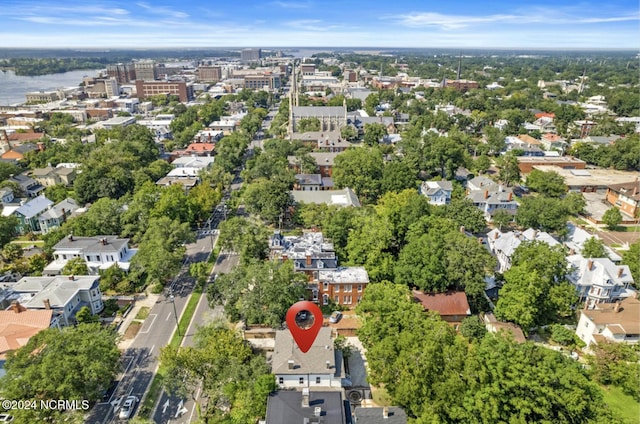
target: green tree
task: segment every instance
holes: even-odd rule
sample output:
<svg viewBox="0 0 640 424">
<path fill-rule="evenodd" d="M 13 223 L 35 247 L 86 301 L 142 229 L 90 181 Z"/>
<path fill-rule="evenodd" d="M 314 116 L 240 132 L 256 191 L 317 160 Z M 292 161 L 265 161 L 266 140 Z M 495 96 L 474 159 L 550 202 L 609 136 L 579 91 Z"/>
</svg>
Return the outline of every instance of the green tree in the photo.
<svg viewBox="0 0 640 424">
<path fill-rule="evenodd" d="M 456 225 L 461 226 L 466 230 L 473 233 L 478 233 L 482 231 L 486 228 L 486 221 L 481 210 L 477 207 L 468 199 L 453 199 L 451 203 L 438 210 L 442 212 L 445 217 L 453 221 Z"/>
<path fill-rule="evenodd" d="M 363 148 L 352 148 L 342 153 L 335 158 L 332 176 L 335 184 L 337 188 L 343 188 L 347 187 L 352 188 L 362 201 L 371 203 L 375 201 L 380 193 L 380 183 L 383 173 L 384 164 L 383 166 L 382 154 L 379 149 Z"/>
<path fill-rule="evenodd" d="M 480 340 L 484 337 L 487 332 L 485 325 L 481 321 L 476 315 L 464 318 L 461 323 L 459 330 L 462 335 L 472 341 L 476 341 Z"/>
<path fill-rule="evenodd" d="M 568 189 L 564 181 L 564 178 L 554 171 L 546 172 L 535 169 L 528 174 L 526 181 L 527 187 L 536 192 L 548 197 L 560 197 L 566 193 Z"/>
<path fill-rule="evenodd" d="M 381 193 L 386 193 L 391 191 L 398 192 L 406 189 L 415 188 L 416 186 L 416 175 L 405 161 L 395 160 L 385 164 L 383 170 L 381 184 Z"/>
<path fill-rule="evenodd" d="M 268 394 L 276 389 L 274 376 L 270 374 L 264 357 L 253 353 L 251 347 L 238 333 L 228 329 L 224 323 L 215 322 L 199 329 L 196 334 L 194 346 L 180 348 L 169 346 L 162 349 L 160 356 L 161 363 L 168 370 L 164 385 L 170 393 L 187 394 L 195 395 L 195 389 L 200 387 L 209 401 L 202 405 L 198 405 L 202 418 L 210 422 L 239 423 L 253 422 L 265 415 Z M 217 408 L 222 404 L 227 404 L 229 408 Z"/>
<path fill-rule="evenodd" d="M 179 270 L 182 263 L 185 250 L 184 244 L 194 240 L 194 236 L 189 227 L 189 223 L 181 223 L 166 217 L 152 218 L 139 246 L 138 253 L 131 259 L 131 272 L 135 275 L 143 275 L 147 277 L 140 281 L 148 284 L 153 283 L 158 284 L 157 289 L 173 279 Z"/>
<path fill-rule="evenodd" d="M 348 263 L 351 265 L 363 265 L 369 274 L 370 281 L 379 281 L 392 279 L 393 273 L 393 256 L 391 252 L 393 239 L 393 232 L 391 224 L 388 219 L 372 215 L 359 217 L 355 221 L 355 228 L 348 233 L 348 239 L 346 247 L 346 251 L 348 255 Z"/>
<path fill-rule="evenodd" d="M 505 210 L 503 209 L 498 209 L 492 216 L 492 221 L 494 225 L 498 227 L 499 230 L 502 230 L 503 227 L 507 227 L 514 221 L 514 216 Z"/>
<path fill-rule="evenodd" d="M 21 170 L 18 166 L 12 163 L 2 161 L 1 163 L 0 161 L 0 181 L 6 180 L 8 178 L 12 175 L 15 175 L 20 174 Z"/>
<path fill-rule="evenodd" d="M 578 337 L 575 331 L 567 328 L 563 325 L 559 324 L 555 324 L 551 326 L 551 340 L 563 346 L 573 349 L 580 344 L 585 345 Z"/>
<path fill-rule="evenodd" d="M 622 221 L 622 215 L 619 209 L 615 207 L 611 207 L 603 214 L 602 218 L 602 222 L 611 230 L 616 229 Z"/>
<path fill-rule="evenodd" d="M 606 341 L 591 346 L 593 350 L 593 355 L 588 356 L 587 359 L 590 366 L 591 375 L 594 381 L 604 385 L 612 385 L 621 387 L 626 394 L 633 396 L 636 400 L 640 400 L 640 365 L 638 364 L 639 356 L 637 351 L 631 346 L 624 343 L 607 342 Z"/>
<path fill-rule="evenodd" d="M 241 263 L 246 264 L 255 260 L 263 260 L 267 258 L 269 245 L 268 242 L 270 232 L 265 226 L 243 217 L 234 216 L 222 222 L 220 226 L 220 233 L 218 241 L 222 249 L 234 251 L 240 254 Z"/>
<path fill-rule="evenodd" d="M 630 245 L 628 250 L 622 253 L 623 258 L 622 263 L 628 265 L 636 285 L 640 284 L 640 241 L 636 241 Z"/>
<path fill-rule="evenodd" d="M 215 303 L 223 303 L 226 314 L 231 321 L 243 320 L 247 325 L 260 324 L 265 324 L 275 328 L 280 327 L 290 306 L 304 296 L 307 284 L 307 279 L 305 275 L 294 271 L 293 261 L 289 260 L 281 263 L 275 262 L 254 262 L 238 267 L 228 274 L 219 274 L 215 284 L 208 287 L 208 298 L 211 305 Z"/>
<path fill-rule="evenodd" d="M 115 264 L 104 270 L 99 270 L 100 278 L 100 288 L 103 293 L 112 290 L 116 290 L 117 286 L 126 278 L 126 272 L 122 269 L 116 264 Z"/>
<path fill-rule="evenodd" d="M 161 189 L 160 194 L 152 209 L 149 212 L 149 216 L 152 220 L 154 218 L 167 217 L 171 220 L 176 220 L 182 223 L 191 223 L 193 219 L 193 215 L 189 200 L 181 185 L 176 184 Z"/>
<path fill-rule="evenodd" d="M 7 262 L 13 262 L 19 260 L 23 255 L 23 251 L 22 247 L 18 244 L 12 243 L 8 243 L 2 250 L 1 255 L 3 259 Z"/>
<path fill-rule="evenodd" d="M 558 232 L 565 231 L 568 214 L 567 206 L 562 200 L 540 196 L 528 197 L 524 198 L 516 214 L 515 219 L 516 223 L 522 227 L 527 228 L 529 227 L 545 231 Z"/>
<path fill-rule="evenodd" d="M 95 322 L 99 321 L 99 317 L 95 315 L 92 314 L 90 308 L 87 306 L 83 306 L 77 312 L 75 317 L 77 322 L 83 324 Z"/>
<path fill-rule="evenodd" d="M 258 179 L 248 186 L 243 195 L 245 205 L 248 211 L 259 216 L 266 221 L 270 223 L 275 223 L 284 217 L 286 210 L 292 203 L 292 198 L 289 192 L 290 187 L 283 183 L 278 181 L 263 179 Z"/>
<path fill-rule="evenodd" d="M 369 123 L 364 125 L 364 143 L 370 146 L 377 146 L 378 144 L 383 138 L 387 133 L 387 128 L 383 124 L 379 123 Z"/>
<path fill-rule="evenodd" d="M 64 200 L 68 197 L 69 192 L 67 188 L 64 184 L 51 185 L 53 186 L 46 187 L 44 192 L 45 196 L 53 202 L 58 203 Z"/>
<path fill-rule="evenodd" d="M 608 257 L 603 241 L 600 239 L 595 237 L 591 237 L 585 241 L 582 250 L 581 255 L 586 258 L 606 258 Z"/>
<path fill-rule="evenodd" d="M 0 381 L 0 396 L 7 399 L 33 400 L 39 402 L 40 399 L 97 400 L 102 389 L 109 386 L 119 369 L 120 352 L 116 343 L 118 333 L 111 327 L 104 327 L 95 323 L 60 329 L 53 328 L 42 331 L 30 338 L 26 345 L 9 353 L 4 367 L 6 374 Z M 63 422 L 66 415 L 63 411 L 42 409 L 27 411 L 13 410 L 15 422 Z"/>
<path fill-rule="evenodd" d="M 521 177 L 520 169 L 518 165 L 518 161 L 516 155 L 508 154 L 501 157 L 497 160 L 497 163 L 499 171 L 499 177 L 502 182 L 504 182 L 508 187 L 520 181 Z"/>
<path fill-rule="evenodd" d="M 582 193 L 576 192 L 567 193 L 563 199 L 563 203 L 564 203 L 569 213 L 575 216 L 579 215 L 583 213 L 586 207 L 586 201 Z"/>
<path fill-rule="evenodd" d="M 16 229 L 19 223 L 18 218 L 12 215 L 7 217 L 3 216 L 0 216 L 0 248 L 3 248 L 6 244 L 10 242 L 16 232 Z"/>
<path fill-rule="evenodd" d="M 491 162 L 490 158 L 486 155 L 482 155 L 478 156 L 473 162 L 472 167 L 473 171 L 478 172 L 476 173 L 482 174 L 486 172 L 491 166 Z"/>
<path fill-rule="evenodd" d="M 345 139 L 346 140 L 351 141 L 355 140 L 358 136 L 358 132 L 357 132 L 356 128 L 351 125 L 348 125 L 341 127 L 340 131 L 341 135 L 341 137 Z"/>
<path fill-rule="evenodd" d="M 89 270 L 87 265 L 85 261 L 82 257 L 75 257 L 77 258 L 70 259 L 64 266 L 61 271 L 61 275 L 87 275 Z"/>
</svg>

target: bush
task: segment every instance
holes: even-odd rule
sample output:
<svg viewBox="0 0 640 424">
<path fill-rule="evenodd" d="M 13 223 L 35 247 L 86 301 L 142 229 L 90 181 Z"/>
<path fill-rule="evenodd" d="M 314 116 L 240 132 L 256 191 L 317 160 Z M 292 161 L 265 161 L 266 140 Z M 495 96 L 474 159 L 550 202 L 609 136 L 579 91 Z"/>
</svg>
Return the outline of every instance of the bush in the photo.
<svg viewBox="0 0 640 424">
<path fill-rule="evenodd" d="M 564 326 L 559 324 L 555 324 L 551 326 L 551 335 L 550 339 L 556 343 L 569 348 L 573 348 L 577 346 L 583 346 L 584 342 L 578 338 L 574 331 L 568 329 Z"/>
</svg>

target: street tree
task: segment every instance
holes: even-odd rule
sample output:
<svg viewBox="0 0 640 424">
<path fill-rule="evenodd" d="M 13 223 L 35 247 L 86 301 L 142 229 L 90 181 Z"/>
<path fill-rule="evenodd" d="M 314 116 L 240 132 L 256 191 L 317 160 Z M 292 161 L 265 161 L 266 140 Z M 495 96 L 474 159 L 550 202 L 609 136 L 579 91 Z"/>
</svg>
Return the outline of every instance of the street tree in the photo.
<svg viewBox="0 0 640 424">
<path fill-rule="evenodd" d="M 270 223 L 276 223 L 283 218 L 288 207 L 292 205 L 293 201 L 289 192 L 290 187 L 284 183 L 276 181 L 261 178 L 255 181 L 247 187 L 243 194 L 244 204 L 249 212 L 257 215 L 264 220 Z"/>
<path fill-rule="evenodd" d="M 239 253 L 241 263 L 246 264 L 252 261 L 266 259 L 268 254 L 268 241 L 270 234 L 269 230 L 265 226 L 244 217 L 235 216 L 223 221 L 220 225 L 220 233 L 218 241 L 223 249 L 233 251 Z"/>
<path fill-rule="evenodd" d="M 560 199 L 543 197 L 544 196 L 537 196 L 533 197 L 527 197 L 523 199 L 515 217 L 516 223 L 525 229 L 529 227 L 543 231 L 560 232 L 565 230 L 569 211 L 568 213 L 567 205 Z"/>
<path fill-rule="evenodd" d="M 87 400 L 94 401 L 99 399 L 101 390 L 109 386 L 119 369 L 120 354 L 116 342 L 118 336 L 113 327 L 105 327 L 95 323 L 90 324 L 80 324 L 74 327 L 46 329 L 31 337 L 25 346 L 9 353 L 4 367 L 6 374 L 0 380 L 0 397 L 7 399 L 15 399 L 38 402 L 43 399 Z M 64 410 L 38 408 L 34 410 L 11 410 L 16 422 L 66 422 Z"/>
</svg>

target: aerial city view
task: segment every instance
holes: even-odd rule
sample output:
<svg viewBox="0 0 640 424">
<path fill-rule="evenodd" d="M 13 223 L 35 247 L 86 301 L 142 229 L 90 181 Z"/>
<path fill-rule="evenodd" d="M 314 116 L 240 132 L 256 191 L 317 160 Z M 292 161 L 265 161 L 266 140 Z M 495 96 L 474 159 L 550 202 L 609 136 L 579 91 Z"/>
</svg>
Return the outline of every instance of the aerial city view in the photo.
<svg viewBox="0 0 640 424">
<path fill-rule="evenodd" d="M 640 4 L 629 0 L 448 2 L 331 0 L 103 2 L 4 0 L 0 12 L 0 423 L 265 424 L 450 424 L 549 423 L 637 424 L 640 416 Z"/>
</svg>

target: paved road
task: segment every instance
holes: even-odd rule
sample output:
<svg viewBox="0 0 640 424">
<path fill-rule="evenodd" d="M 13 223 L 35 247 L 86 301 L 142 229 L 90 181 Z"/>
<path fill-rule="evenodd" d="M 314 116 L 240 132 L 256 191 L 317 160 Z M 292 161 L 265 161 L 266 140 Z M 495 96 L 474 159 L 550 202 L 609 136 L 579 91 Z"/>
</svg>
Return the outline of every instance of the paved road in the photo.
<svg viewBox="0 0 640 424">
<path fill-rule="evenodd" d="M 164 391 L 152 416 L 155 423 L 162 424 L 185 424 L 197 419 L 195 404 L 194 400 L 190 398 L 183 398 L 176 396 L 171 396 Z M 210 308 L 205 294 L 200 299 L 193 317 L 182 344 L 182 346 L 193 346 L 194 341 L 193 337 L 198 328 L 207 324 L 216 319 L 224 316 L 222 307 L 217 305 L 214 309 Z M 239 258 L 238 254 L 221 254 L 213 270 L 213 274 L 228 273 L 237 265 Z M 196 399 L 199 399 L 200 392 L 196 391 Z"/>
<path fill-rule="evenodd" d="M 188 276 L 189 263 L 198 261 L 205 260 L 211 250 L 213 236 L 199 236 L 195 243 L 187 245 L 186 260 L 179 274 L 172 284 L 174 299 L 173 304 L 166 295 L 160 296 L 157 302 L 151 310 L 148 316 L 130 348 L 126 350 L 123 356 L 123 372 L 119 379 L 119 384 L 107 402 L 97 404 L 90 413 L 86 423 L 103 424 L 117 422 L 117 411 L 113 404 L 118 398 L 133 395 L 141 399 L 146 391 L 157 369 L 160 349 L 168 344 L 176 328 L 176 311 L 179 318 L 183 311 L 194 285 L 194 280 Z"/>
</svg>

